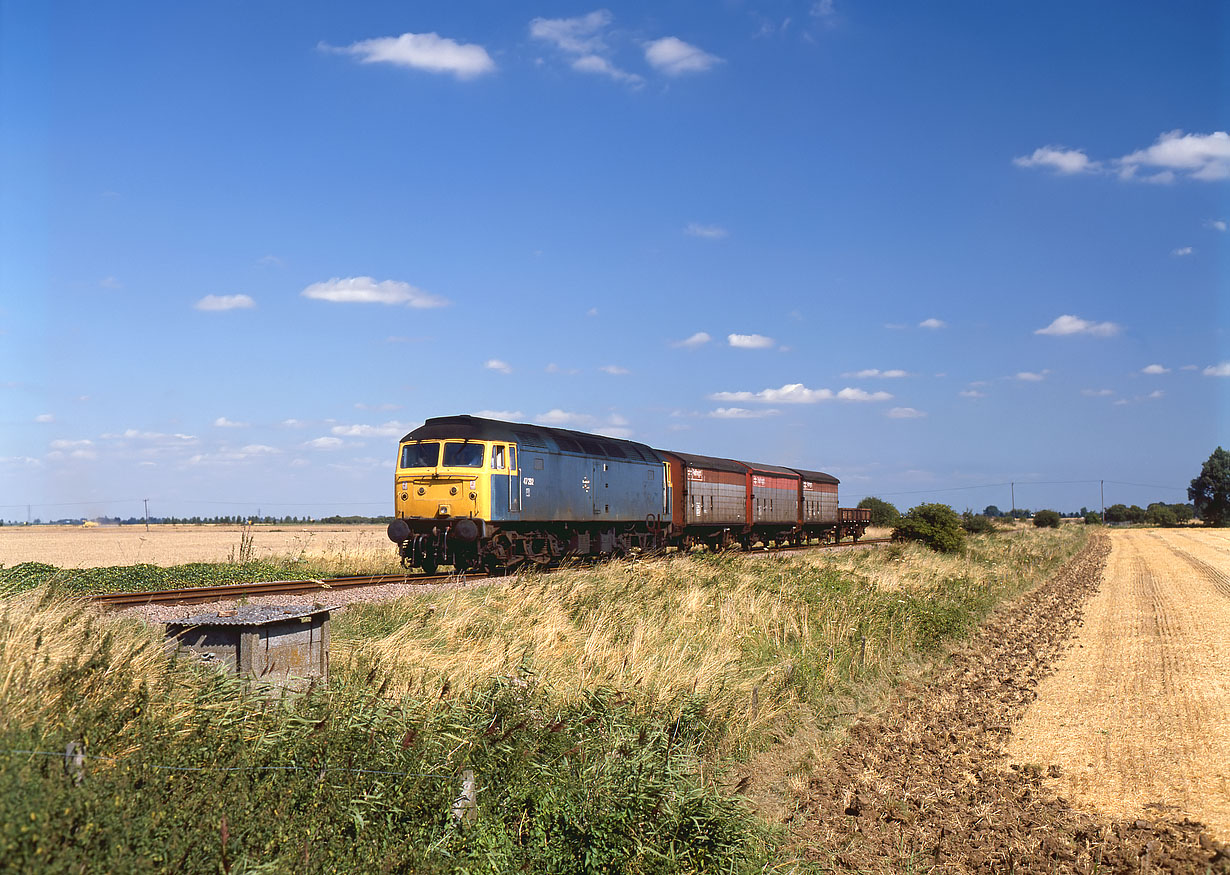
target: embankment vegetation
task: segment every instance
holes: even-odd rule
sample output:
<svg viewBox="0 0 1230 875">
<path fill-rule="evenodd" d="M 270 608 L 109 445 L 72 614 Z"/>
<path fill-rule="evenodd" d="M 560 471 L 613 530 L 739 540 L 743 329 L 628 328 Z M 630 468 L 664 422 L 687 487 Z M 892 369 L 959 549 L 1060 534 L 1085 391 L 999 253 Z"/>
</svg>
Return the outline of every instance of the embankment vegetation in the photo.
<svg viewBox="0 0 1230 875">
<path fill-rule="evenodd" d="M 1081 547 L 1085 526 L 969 536 L 963 551 L 942 555 L 916 544 L 827 553 L 693 555 L 563 570 L 377 604 L 355 604 L 333 618 L 332 681 L 311 693 L 270 698 L 189 659 L 167 659 L 159 631 L 124 617 L 95 615 L 51 584 L 3 599 L 0 609 L 0 858 L 12 869 L 46 871 L 587 871 L 760 871 L 790 857 L 781 831 L 756 813 L 765 781 L 747 781 L 750 762 L 789 801 L 850 715 L 875 704 L 906 670 L 915 672 L 974 627 L 998 603 L 1046 578 Z M 453 806 L 464 771 L 474 772 L 476 816 L 454 819 Z M 61 756 L 71 742 L 84 747 L 84 762 Z"/>
</svg>

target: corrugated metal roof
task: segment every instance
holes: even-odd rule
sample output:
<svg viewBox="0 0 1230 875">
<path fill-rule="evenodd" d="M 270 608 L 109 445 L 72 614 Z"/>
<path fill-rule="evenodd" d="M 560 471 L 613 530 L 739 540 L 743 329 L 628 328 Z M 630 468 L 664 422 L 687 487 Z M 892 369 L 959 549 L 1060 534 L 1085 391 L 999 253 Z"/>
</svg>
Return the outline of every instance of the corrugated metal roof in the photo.
<svg viewBox="0 0 1230 875">
<path fill-rule="evenodd" d="M 198 615 L 167 623 L 167 627 L 263 625 L 306 617 L 312 617 L 335 610 L 337 606 L 315 607 L 291 606 L 268 606 L 249 605 L 239 607 L 232 613 L 227 611 L 228 616 L 219 616 L 217 612 Z"/>
<path fill-rule="evenodd" d="M 814 482 L 834 484 L 840 484 L 838 478 L 824 472 L 815 471 L 811 471 L 803 469 L 792 469 L 806 480 Z"/>
<path fill-rule="evenodd" d="M 531 424 L 515 423 L 465 415 L 432 418 L 403 437 L 401 441 L 462 439 L 477 440 L 500 440 L 519 443 L 524 453 L 526 447 L 538 447 L 613 459 L 623 459 L 656 463 L 661 461 L 656 452 L 646 445 L 638 442 L 564 429 Z"/>
</svg>

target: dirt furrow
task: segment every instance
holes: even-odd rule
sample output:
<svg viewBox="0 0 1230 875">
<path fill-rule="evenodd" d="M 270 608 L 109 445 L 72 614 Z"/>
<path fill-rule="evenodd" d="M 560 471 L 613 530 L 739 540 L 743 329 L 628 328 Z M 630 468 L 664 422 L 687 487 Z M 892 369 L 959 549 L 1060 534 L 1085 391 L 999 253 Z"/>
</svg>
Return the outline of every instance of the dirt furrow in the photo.
<svg viewBox="0 0 1230 875">
<path fill-rule="evenodd" d="M 882 717 L 863 720 L 851 728 L 848 741 L 818 773 L 791 825 L 801 853 L 838 871 L 901 871 L 970 872 L 987 871 L 1130 872 L 1153 871 L 1230 873 L 1230 853 L 1196 822 L 1179 817 L 1111 819 L 1077 811 L 1047 785 L 1044 767 L 1031 763 L 1010 769 L 1004 751 L 1013 723 L 1037 696 L 1037 688 L 1069 648 L 1072 631 L 1080 624 L 1084 604 L 1099 588 L 1109 549 L 1108 538 L 1100 535 L 1056 577 L 997 613 L 970 644 L 953 654 L 949 664 L 926 688 L 905 694 Z M 1171 608 L 1149 592 L 1148 572 L 1143 567 L 1136 585 L 1156 607 L 1144 622 L 1161 634 L 1175 634 Z M 1184 715 L 1184 725 L 1200 714 Z"/>
</svg>

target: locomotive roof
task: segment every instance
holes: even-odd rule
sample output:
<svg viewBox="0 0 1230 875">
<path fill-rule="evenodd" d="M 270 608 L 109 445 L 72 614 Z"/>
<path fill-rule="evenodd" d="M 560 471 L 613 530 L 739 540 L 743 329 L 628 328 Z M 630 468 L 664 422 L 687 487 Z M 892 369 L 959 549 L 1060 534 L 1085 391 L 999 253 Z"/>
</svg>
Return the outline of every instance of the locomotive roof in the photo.
<svg viewBox="0 0 1230 875">
<path fill-rule="evenodd" d="M 806 480 L 812 482 L 828 483 L 836 485 L 840 483 L 839 479 L 829 474 L 823 472 L 800 469 L 792 469 Z"/>
<path fill-rule="evenodd" d="M 432 418 L 403 437 L 401 441 L 441 439 L 503 440 L 519 444 L 523 453 L 534 448 L 558 450 L 608 458 L 659 463 L 661 459 L 652 448 L 638 442 L 564 429 L 530 424 L 509 422 L 465 415 Z"/>
<path fill-rule="evenodd" d="M 671 450 L 672 451 L 659 451 L 678 457 L 689 467 L 743 474 L 746 473 L 747 466 L 734 460 L 688 453 Z"/>
</svg>

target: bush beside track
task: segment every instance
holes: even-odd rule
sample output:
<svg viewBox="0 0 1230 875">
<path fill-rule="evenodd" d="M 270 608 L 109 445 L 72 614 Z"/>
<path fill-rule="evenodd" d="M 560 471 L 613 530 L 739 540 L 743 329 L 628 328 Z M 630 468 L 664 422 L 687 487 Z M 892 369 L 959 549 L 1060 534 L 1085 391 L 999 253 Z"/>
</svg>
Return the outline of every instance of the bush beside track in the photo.
<svg viewBox="0 0 1230 875">
<path fill-rule="evenodd" d="M 140 592 L 280 580 L 318 579 L 348 573 L 338 570 L 336 565 L 315 566 L 307 562 L 289 561 L 279 562 L 255 561 L 243 563 L 191 563 L 167 567 L 149 564 L 74 569 L 62 568 L 45 563 L 29 562 L 7 567 L 0 567 L 0 594 L 16 594 L 50 584 L 65 593 L 77 595 L 94 595 L 113 592 Z M 364 569 L 353 573 L 366 573 Z"/>
</svg>

